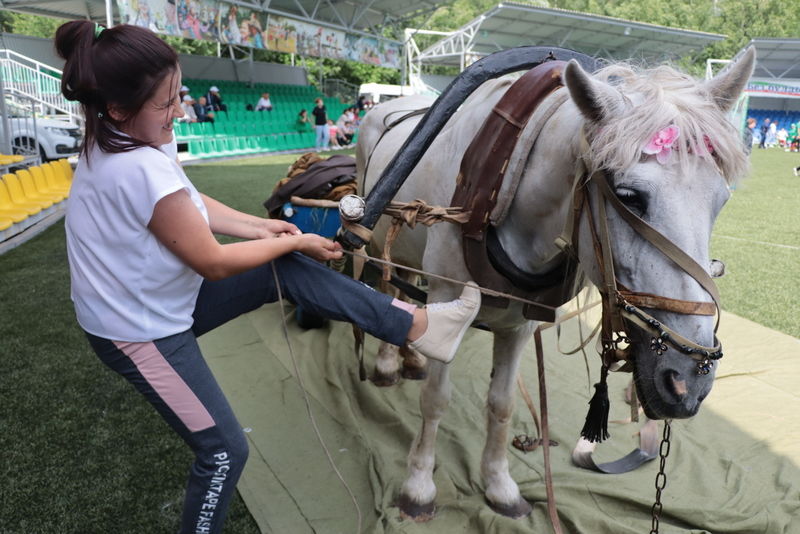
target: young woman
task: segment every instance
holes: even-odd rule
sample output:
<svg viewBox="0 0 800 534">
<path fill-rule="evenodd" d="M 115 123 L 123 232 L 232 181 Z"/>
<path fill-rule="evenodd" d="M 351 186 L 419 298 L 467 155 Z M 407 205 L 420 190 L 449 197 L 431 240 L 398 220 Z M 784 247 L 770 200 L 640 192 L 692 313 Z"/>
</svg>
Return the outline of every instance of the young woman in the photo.
<svg viewBox="0 0 800 534">
<path fill-rule="evenodd" d="M 469 285 L 458 300 L 417 310 L 325 267 L 319 262 L 342 257 L 339 245 L 318 235 L 301 233 L 293 224 L 243 214 L 197 191 L 171 154 L 173 120 L 184 116 L 178 98 L 182 76 L 175 51 L 147 29 L 124 24 L 108 29 L 84 20 L 62 24 L 55 36 L 56 51 L 66 60 L 61 90 L 68 99 L 80 101 L 86 120 L 85 140 L 74 176 L 65 226 L 71 277 L 71 293 L 79 323 L 100 359 L 140 391 L 195 454 L 186 490 L 180 533 L 220 533 L 231 496 L 246 461 L 248 446 L 241 427 L 202 357 L 195 338 L 241 314 L 278 299 L 272 270 L 276 270 L 282 292 L 288 299 L 323 317 L 354 322 L 372 335 L 396 344 L 408 343 L 428 357 L 449 362 L 479 307 L 480 293 Z M 213 233 L 244 238 L 239 242 L 220 246 Z"/>
</svg>

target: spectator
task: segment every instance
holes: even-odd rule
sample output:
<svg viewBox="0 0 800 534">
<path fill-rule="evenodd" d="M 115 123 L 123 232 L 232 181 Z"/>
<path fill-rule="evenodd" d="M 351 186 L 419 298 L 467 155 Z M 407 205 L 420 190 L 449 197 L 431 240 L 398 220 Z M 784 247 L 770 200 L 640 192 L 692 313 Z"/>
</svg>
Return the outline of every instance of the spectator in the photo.
<svg viewBox="0 0 800 534">
<path fill-rule="evenodd" d="M 328 119 L 327 123 L 329 131 L 330 145 L 333 148 L 340 148 L 340 145 L 338 141 L 338 128 L 331 119 Z"/>
<path fill-rule="evenodd" d="M 179 97 L 183 102 L 183 97 L 190 93 L 190 88 L 185 85 L 184 85 L 180 88 L 179 93 Z"/>
<path fill-rule="evenodd" d="M 194 123 L 198 121 L 198 119 L 194 107 L 194 100 L 189 94 L 183 95 L 181 106 L 184 112 L 184 117 L 177 119 L 181 122 Z"/>
<path fill-rule="evenodd" d="M 196 117 L 198 122 L 207 122 L 214 123 L 214 119 L 215 115 L 208 104 L 205 97 L 201 96 L 198 100 L 193 106 Z"/>
<path fill-rule="evenodd" d="M 761 126 L 760 131 L 761 136 L 759 146 L 760 149 L 765 149 L 766 147 L 767 136 L 770 128 L 770 119 L 766 118 Z"/>
<path fill-rule="evenodd" d="M 317 151 L 328 149 L 329 139 L 329 130 L 327 124 L 327 114 L 322 98 L 317 98 L 315 101 L 315 108 L 311 111 L 315 119 L 316 141 L 315 145 Z"/>
<path fill-rule="evenodd" d="M 261 97 L 257 103 L 255 110 L 257 111 L 261 111 L 265 110 L 271 112 L 273 108 L 272 103 L 271 105 L 270 97 L 269 93 L 265 92 L 266 93 L 262 93 Z"/>
<path fill-rule="evenodd" d="M 312 131 L 312 126 L 306 110 L 302 109 L 299 113 L 295 123 L 296 130 L 300 133 L 306 133 Z"/>
<path fill-rule="evenodd" d="M 223 102 L 217 86 L 211 86 L 207 94 L 206 99 L 208 103 L 212 108 L 213 111 L 222 111 L 227 112 L 227 106 Z"/>
<path fill-rule="evenodd" d="M 366 106 L 366 96 L 364 95 L 360 95 L 357 100 L 356 104 L 355 105 L 356 110 L 359 115 L 365 110 Z"/>
<path fill-rule="evenodd" d="M 345 121 L 344 125 L 338 129 L 338 144 L 342 146 L 348 146 L 352 144 L 352 140 L 355 133 L 355 129 L 350 121 Z"/>
<path fill-rule="evenodd" d="M 781 129 L 777 131 L 776 137 L 778 144 L 781 148 L 785 148 L 788 152 L 788 132 L 785 128 L 781 128 Z"/>
</svg>

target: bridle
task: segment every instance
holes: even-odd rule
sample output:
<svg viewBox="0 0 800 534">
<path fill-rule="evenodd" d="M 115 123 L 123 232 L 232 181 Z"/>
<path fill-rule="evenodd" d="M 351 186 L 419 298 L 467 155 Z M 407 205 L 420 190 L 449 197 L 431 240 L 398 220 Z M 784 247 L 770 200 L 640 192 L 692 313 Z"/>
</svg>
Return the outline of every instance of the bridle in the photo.
<svg viewBox="0 0 800 534">
<path fill-rule="evenodd" d="M 676 245 L 625 206 L 614 193 L 610 185 L 608 172 L 602 169 L 589 173 L 584 158 L 588 157 L 590 147 L 582 131 L 580 136 L 583 157 L 578 160 L 573 185 L 571 212 L 567 219 L 564 230 L 556 242 L 561 249 L 577 257 L 578 229 L 583 210 L 587 211 L 594 250 L 603 281 L 600 291 L 602 298 L 601 354 L 604 369 L 632 371 L 630 340 L 626 334 L 626 322 L 652 334 L 650 347 L 658 356 L 672 348 L 696 361 L 698 375 L 707 375 L 713 367 L 713 362 L 723 356 L 721 345 L 716 336 L 719 323 L 719 291 L 708 272 Z M 614 272 L 613 255 L 606 213 L 606 201 L 631 228 L 694 279 L 711 297 L 714 303 L 682 300 L 629 290 L 617 280 Z M 708 347 L 693 342 L 654 318 L 641 308 L 656 309 L 687 315 L 716 315 L 714 346 Z M 589 199 L 589 183 L 599 192 L 597 219 L 593 215 Z"/>
</svg>

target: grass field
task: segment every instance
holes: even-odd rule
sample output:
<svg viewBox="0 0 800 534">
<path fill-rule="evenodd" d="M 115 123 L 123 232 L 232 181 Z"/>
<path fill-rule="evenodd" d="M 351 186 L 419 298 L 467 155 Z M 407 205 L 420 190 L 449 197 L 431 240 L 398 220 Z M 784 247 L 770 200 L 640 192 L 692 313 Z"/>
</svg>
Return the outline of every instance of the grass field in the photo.
<svg viewBox="0 0 800 534">
<path fill-rule="evenodd" d="M 0 257 L 0 386 L 0 470 L 4 481 L 0 495 L 0 534 L 83 534 L 174 533 L 181 505 L 182 489 L 191 457 L 184 445 L 130 386 L 99 363 L 76 324 L 70 300 L 63 223 L 58 223 L 27 243 Z M 753 152 L 753 176 L 738 187 L 720 219 L 712 240 L 713 255 L 726 261 L 728 273 L 720 282 L 725 309 L 800 338 L 800 179 L 793 176 L 790 168 L 800 164 L 800 155 L 770 150 Z M 262 202 L 296 156 L 273 156 L 187 167 L 187 172 L 200 190 L 248 213 L 263 214 Z M 259 531 L 239 498 L 232 504 L 226 534 L 253 534 Z"/>
</svg>

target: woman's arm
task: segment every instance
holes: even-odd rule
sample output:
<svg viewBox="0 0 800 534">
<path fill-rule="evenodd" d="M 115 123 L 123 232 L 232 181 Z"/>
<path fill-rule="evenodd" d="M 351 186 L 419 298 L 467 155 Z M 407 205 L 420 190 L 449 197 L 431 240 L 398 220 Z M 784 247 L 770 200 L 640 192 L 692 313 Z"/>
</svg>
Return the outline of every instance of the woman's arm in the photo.
<svg viewBox="0 0 800 534">
<path fill-rule="evenodd" d="M 213 233 L 247 239 L 262 239 L 287 234 L 300 234 L 301 232 L 295 225 L 282 220 L 261 218 L 238 211 L 206 195 L 201 193 L 201 197 L 206 207 L 209 217 L 209 225 Z"/>
<path fill-rule="evenodd" d="M 218 280 L 254 268 L 293 251 L 298 251 L 320 261 L 340 258 L 342 254 L 340 245 L 318 235 L 297 233 L 285 234 L 281 237 L 255 238 L 249 241 L 222 245 L 217 242 L 204 218 L 184 189 L 161 198 L 156 205 L 148 227 L 163 245 L 204 278 Z"/>
</svg>

